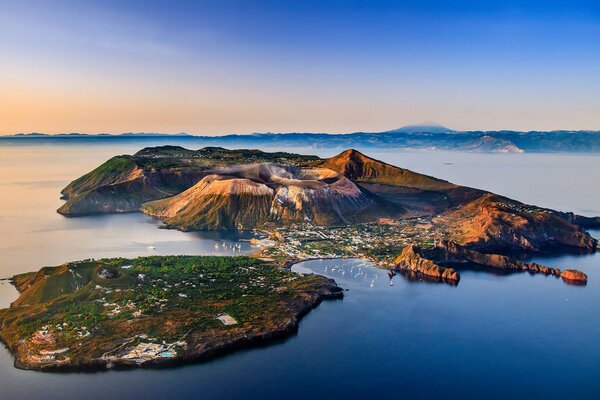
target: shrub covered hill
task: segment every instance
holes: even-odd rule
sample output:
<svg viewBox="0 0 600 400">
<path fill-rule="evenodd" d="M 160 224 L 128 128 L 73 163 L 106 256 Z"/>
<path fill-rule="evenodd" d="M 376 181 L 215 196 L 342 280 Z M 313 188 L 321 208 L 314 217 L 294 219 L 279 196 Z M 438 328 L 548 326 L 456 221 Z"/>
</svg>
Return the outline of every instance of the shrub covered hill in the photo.
<svg viewBox="0 0 600 400">
<path fill-rule="evenodd" d="M 332 280 L 315 274 L 299 275 L 271 263 L 247 257 L 181 256 L 156 256 L 130 260 L 122 258 L 73 262 L 13 277 L 12 281 L 21 295 L 9 308 L 0 310 L 0 338 L 14 354 L 16 367 L 39 370 L 78 369 L 170 365 L 207 359 L 233 350 L 258 344 L 288 335 L 297 330 L 299 320 L 322 300 L 342 298 L 343 292 Z"/>
<path fill-rule="evenodd" d="M 350 149 L 328 159 L 282 152 L 270 153 L 257 150 L 231 150 L 215 147 L 208 147 L 195 151 L 173 146 L 145 148 L 132 156 L 115 157 L 68 185 L 62 192 L 67 202 L 57 211 L 68 216 L 101 213 L 141 211 L 162 220 L 167 227 L 183 230 L 268 229 L 302 223 L 330 227 L 361 223 L 374 223 L 419 217 L 428 219 L 434 228 L 431 234 L 436 243 L 450 243 L 470 251 L 504 254 L 517 250 L 536 251 L 566 247 L 595 251 L 599 244 L 584 229 L 600 226 L 600 217 L 590 218 L 529 205 L 485 191 L 453 184 L 446 181 L 387 164 Z M 447 253 L 457 247 L 444 245 L 444 260 L 463 257 L 467 253 L 454 251 L 451 257 Z M 413 249 L 420 257 L 439 258 L 439 251 L 432 253 Z M 408 262 L 397 262 L 400 268 Z"/>
</svg>

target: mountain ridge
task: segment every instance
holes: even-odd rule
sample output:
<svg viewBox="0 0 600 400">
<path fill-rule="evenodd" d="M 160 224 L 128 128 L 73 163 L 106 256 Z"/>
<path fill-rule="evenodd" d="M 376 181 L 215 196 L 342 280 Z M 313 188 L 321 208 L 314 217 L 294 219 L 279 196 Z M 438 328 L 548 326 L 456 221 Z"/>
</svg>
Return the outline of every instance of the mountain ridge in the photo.
<svg viewBox="0 0 600 400">
<path fill-rule="evenodd" d="M 518 131 L 503 130 L 487 131 L 466 131 L 436 132 L 434 128 L 423 132 L 403 132 L 398 130 L 375 132 L 360 132 L 335 134 L 323 133 L 268 133 L 234 134 L 215 136 L 208 136 L 185 134 L 146 134 L 142 133 L 117 135 L 101 134 L 96 135 L 78 134 L 49 135 L 41 134 L 23 134 L 8 136 L 0 136 L 0 145 L 14 145 L 48 143 L 55 144 L 82 142 L 87 143 L 97 143 L 150 141 L 155 144 L 178 143 L 226 146 L 227 147 L 269 146 L 300 147 L 313 146 L 327 148 L 340 148 L 359 147 L 363 149 L 377 148 L 415 150 L 437 150 L 506 153 L 539 152 L 570 152 L 593 153 L 600 152 L 600 130 L 590 130 Z"/>
<path fill-rule="evenodd" d="M 291 153 L 270 153 L 254 150 L 229 150 L 217 147 L 207 147 L 196 151 L 174 146 L 145 148 L 132 156 L 118 156 L 73 182 L 62 191 L 67 202 L 57 211 L 68 216 L 140 210 L 162 220 L 166 227 L 184 230 L 256 229 L 286 226 L 296 223 L 310 223 L 323 226 L 340 226 L 359 223 L 370 223 L 384 219 L 429 218 L 439 239 L 452 241 L 471 250 L 488 252 L 539 251 L 552 247 L 571 247 L 595 250 L 598 244 L 583 228 L 600 228 L 600 218 L 585 217 L 524 204 L 486 191 L 462 186 L 378 161 L 354 149 L 348 149 L 328 159 Z M 123 208 L 124 198 L 129 209 Z"/>
</svg>

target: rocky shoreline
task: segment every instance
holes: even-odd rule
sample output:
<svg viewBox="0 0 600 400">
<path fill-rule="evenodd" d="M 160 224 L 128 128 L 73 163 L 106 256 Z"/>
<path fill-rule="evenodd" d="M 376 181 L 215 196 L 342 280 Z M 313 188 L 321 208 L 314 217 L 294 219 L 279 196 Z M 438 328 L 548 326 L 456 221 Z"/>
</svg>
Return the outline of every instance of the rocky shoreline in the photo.
<svg viewBox="0 0 600 400">
<path fill-rule="evenodd" d="M 242 349 L 267 345 L 275 341 L 283 340 L 296 332 L 303 317 L 325 300 L 343 299 L 343 290 L 331 279 L 309 273 L 295 281 L 298 286 L 287 296 L 280 299 L 274 309 L 267 309 L 256 318 L 238 321 L 228 316 L 232 322 L 214 325 L 207 329 L 190 329 L 175 346 L 167 345 L 164 339 L 149 338 L 142 324 L 138 329 L 126 327 L 138 333 L 132 337 L 123 335 L 122 329 L 106 334 L 110 338 L 103 338 L 101 332 L 114 322 L 114 317 L 100 323 L 97 330 L 91 329 L 91 340 L 100 340 L 100 347 L 88 343 L 88 334 L 64 341 L 59 340 L 61 334 L 46 322 L 43 327 L 41 322 L 32 336 L 21 334 L 25 324 L 37 315 L 43 320 L 47 318 L 44 310 L 50 307 L 61 308 L 61 299 L 31 303 L 32 290 L 36 292 L 36 276 L 11 280 L 22 296 L 8 309 L 0 310 L 0 339 L 15 357 L 14 366 L 19 369 L 43 371 L 101 371 L 110 369 L 151 368 L 160 368 L 205 361 Z M 185 321 L 195 317 L 192 309 L 176 308 L 149 318 L 159 318 L 172 325 L 178 315 L 183 313 Z M 113 349 L 101 355 L 97 352 L 102 347 L 109 346 Z M 139 358 L 132 358 L 131 353 L 141 349 Z M 101 344 L 107 341 L 114 344 Z M 288 282 L 287 277 L 282 282 Z M 296 283 L 290 282 L 288 286 Z"/>
<path fill-rule="evenodd" d="M 510 272 L 526 272 L 548 276 L 561 277 L 565 283 L 583 285 L 587 284 L 587 274 L 575 269 L 566 269 L 562 271 L 557 268 L 549 267 L 535 263 L 529 263 L 518 260 L 505 255 L 484 253 L 469 249 L 451 241 L 439 241 L 433 248 L 425 249 L 412 245 L 405 248 L 402 253 L 395 261 L 395 270 L 411 272 L 421 274 L 429 277 L 438 278 L 442 281 L 458 283 L 460 275 L 456 269 L 444 266 L 449 264 L 454 265 L 467 263 L 484 267 Z"/>
<path fill-rule="evenodd" d="M 324 289 L 307 303 L 298 308 L 295 315 L 276 329 L 254 330 L 250 332 L 241 332 L 224 340 L 216 335 L 212 338 L 190 344 L 198 349 L 188 350 L 182 357 L 156 359 L 141 363 L 130 362 L 115 358 L 95 358 L 88 361 L 75 364 L 68 363 L 37 365 L 26 364 L 19 356 L 19 348 L 12 348 L 4 342 L 0 332 L 0 340 L 15 356 L 14 366 L 19 369 L 52 372 L 84 371 L 97 372 L 106 371 L 111 369 L 122 370 L 141 368 L 164 368 L 209 361 L 216 358 L 242 350 L 257 347 L 267 346 L 272 343 L 292 336 L 298 331 L 301 320 L 324 300 L 330 300 L 343 299 L 344 295 L 342 290 L 332 281 L 332 288 Z"/>
</svg>

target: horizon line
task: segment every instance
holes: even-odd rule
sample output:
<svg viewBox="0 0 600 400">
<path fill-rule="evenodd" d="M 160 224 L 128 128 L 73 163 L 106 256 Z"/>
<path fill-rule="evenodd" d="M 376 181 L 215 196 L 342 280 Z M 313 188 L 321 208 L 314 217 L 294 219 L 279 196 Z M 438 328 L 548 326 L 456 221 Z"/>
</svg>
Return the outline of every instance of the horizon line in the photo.
<svg viewBox="0 0 600 400">
<path fill-rule="evenodd" d="M 239 136 L 266 135 L 280 135 L 303 134 L 326 135 L 342 135 L 365 134 L 398 133 L 431 133 L 448 134 L 482 132 L 506 132 L 527 133 L 536 132 L 540 133 L 561 132 L 600 132 L 600 129 L 562 129 L 540 130 L 492 129 L 481 129 L 453 130 L 444 127 L 446 131 L 433 132 L 433 130 L 425 129 L 421 131 L 401 131 L 404 127 L 383 131 L 357 131 L 341 133 L 320 131 L 311 132 L 305 131 L 271 132 L 269 131 L 265 132 L 223 133 L 214 135 L 185 132 L 171 132 L 173 133 L 144 131 L 134 132 L 117 132 L 111 133 L 105 132 L 97 133 L 75 132 L 50 133 L 40 132 L 24 132 L 4 134 L 0 134 L 0 137 L 26 137 L 45 136 L 52 137 L 87 136 L 92 137 L 96 136 L 109 137 L 114 137 L 130 135 L 133 136 L 171 136 L 194 137 L 216 137 Z"/>
</svg>

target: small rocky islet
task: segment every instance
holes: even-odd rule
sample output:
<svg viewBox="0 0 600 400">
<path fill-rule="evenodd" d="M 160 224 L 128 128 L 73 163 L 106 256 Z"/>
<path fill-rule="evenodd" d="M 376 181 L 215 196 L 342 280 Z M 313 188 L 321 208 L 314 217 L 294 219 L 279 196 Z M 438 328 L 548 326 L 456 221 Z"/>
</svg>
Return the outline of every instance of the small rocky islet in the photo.
<svg viewBox="0 0 600 400">
<path fill-rule="evenodd" d="M 526 272 L 562 278 L 566 283 L 585 285 L 588 276 L 575 269 L 560 270 L 514 258 L 515 251 L 526 255 L 549 250 L 574 249 L 593 253 L 599 245 L 584 229 L 600 227 L 600 217 L 586 217 L 525 204 L 493 193 L 461 186 L 384 163 L 351 149 L 330 158 L 254 150 L 230 150 L 214 147 L 190 150 L 172 145 L 144 149 L 134 155 L 117 156 L 70 184 L 61 192 L 66 203 L 57 211 L 66 216 L 142 211 L 162 220 L 166 227 L 185 231 L 233 229 L 262 231 L 268 238 L 256 240 L 261 249 L 250 257 L 151 257 L 135 259 L 86 260 L 12 277 L 12 281 L 21 295 L 8 309 L 0 310 L 0 338 L 9 346 L 19 367 L 40 370 L 147 366 L 192 362 L 289 334 L 297 328 L 299 319 L 325 298 L 342 298 L 342 290 L 332 280 L 316 275 L 297 275 L 288 270 L 292 263 L 312 258 L 360 257 L 412 279 L 424 279 L 456 285 L 460 279 L 460 266 L 466 265 L 509 272 Z"/>
</svg>

